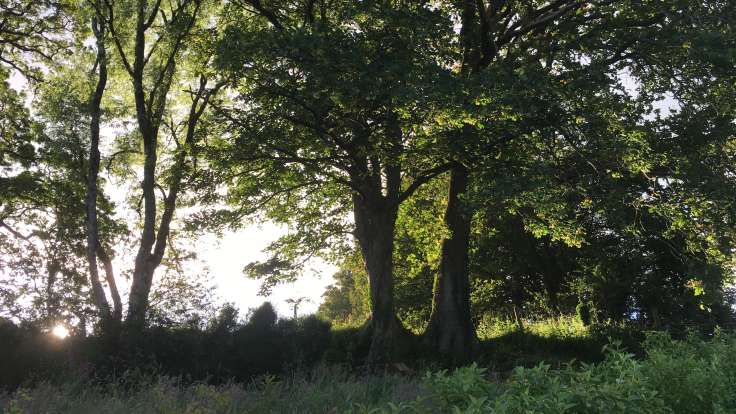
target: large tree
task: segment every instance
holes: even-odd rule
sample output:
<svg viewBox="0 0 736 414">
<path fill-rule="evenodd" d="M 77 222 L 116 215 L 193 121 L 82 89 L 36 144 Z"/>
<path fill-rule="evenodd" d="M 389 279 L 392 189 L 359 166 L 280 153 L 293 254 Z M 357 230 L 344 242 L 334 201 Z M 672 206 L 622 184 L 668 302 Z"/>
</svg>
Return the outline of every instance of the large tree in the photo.
<svg viewBox="0 0 736 414">
<path fill-rule="evenodd" d="M 451 105 L 453 90 L 449 88 L 450 72 L 447 42 L 452 38 L 449 18 L 420 4 L 412 6 L 383 3 L 316 5 L 299 10 L 269 9 L 257 2 L 250 2 L 263 20 L 247 20 L 230 28 L 221 49 L 220 64 L 238 80 L 236 104 L 221 111 L 235 131 L 222 143 L 223 164 L 230 170 L 221 180 L 231 182 L 231 200 L 246 207 L 235 212 L 236 219 L 254 206 L 269 207 L 270 217 L 294 223 L 299 230 L 280 243 L 299 240 L 302 252 L 324 249 L 346 232 L 353 233 L 363 257 L 370 288 L 371 316 L 368 328 L 371 333 L 370 357 L 374 362 L 391 358 L 391 350 L 404 330 L 396 316 L 394 301 L 393 251 L 397 216 L 400 205 L 424 184 L 451 168 L 442 155 L 443 132 L 434 119 L 443 116 L 443 107 Z M 290 262 L 278 257 L 253 270 L 264 271 L 281 269 Z"/>
<path fill-rule="evenodd" d="M 612 81 L 600 84 L 606 90 L 620 89 L 626 80 L 620 73 L 631 73 L 643 62 L 669 48 L 679 49 L 684 39 L 676 34 L 689 29 L 691 37 L 696 37 L 690 16 L 704 14 L 710 17 L 697 30 L 710 30 L 718 13 L 725 12 L 726 5 L 715 4 L 702 7 L 678 2 L 623 2 L 570 0 L 529 2 L 480 2 L 471 0 L 445 3 L 460 19 L 459 43 L 463 56 L 459 75 L 471 79 L 481 79 L 489 76 L 504 79 L 496 90 L 497 96 L 490 96 L 491 104 L 503 110 L 510 103 L 518 118 L 527 126 L 521 132 L 517 128 L 495 134 L 497 146 L 511 140 L 523 140 L 530 124 L 538 124 L 539 112 L 547 106 L 556 106 L 564 118 L 574 114 L 558 102 L 569 99 L 574 103 L 575 89 L 581 85 L 571 75 L 596 82 L 607 78 Z M 462 202 L 472 184 L 472 174 L 483 163 L 488 150 L 478 144 L 488 142 L 489 132 L 467 122 L 459 131 L 462 137 L 457 146 L 456 167 L 452 169 L 445 220 L 450 233 L 442 244 L 442 259 L 436 286 L 432 317 L 427 335 L 440 351 L 460 357 L 466 355 L 471 329 L 468 319 L 468 256 L 472 211 L 471 205 Z M 549 89 L 549 80 L 556 80 L 566 87 Z M 524 96 L 539 97 L 535 106 Z M 556 121 L 549 118 L 543 122 L 553 126 Z M 595 114 L 583 110 L 582 117 Z M 668 65 L 654 64 L 664 69 Z M 652 95 L 643 98 L 651 101 Z"/>
</svg>

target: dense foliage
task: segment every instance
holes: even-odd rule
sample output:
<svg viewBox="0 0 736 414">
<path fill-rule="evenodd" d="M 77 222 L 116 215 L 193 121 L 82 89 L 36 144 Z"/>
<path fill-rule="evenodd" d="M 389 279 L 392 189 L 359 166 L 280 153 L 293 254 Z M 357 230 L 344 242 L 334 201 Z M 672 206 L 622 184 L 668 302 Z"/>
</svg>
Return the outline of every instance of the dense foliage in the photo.
<svg viewBox="0 0 736 414">
<path fill-rule="evenodd" d="M 736 8 L 732 1 L 630 0 L 454 0 L 450 1 L 348 0 L 0 0 L 0 348 L 13 365 L 0 373 L 4 388 L 71 370 L 107 380 L 121 372 L 157 373 L 188 380 L 220 382 L 312 368 L 323 362 L 376 369 L 403 364 L 465 365 L 476 360 L 503 371 L 523 365 L 504 382 L 489 381 L 477 366 L 425 378 L 429 399 L 384 408 L 369 398 L 340 407 L 352 411 L 437 409 L 462 412 L 597 411 L 685 412 L 734 410 L 729 367 L 734 338 L 716 333 L 734 327 L 734 277 L 736 205 Z M 200 236 L 240 230 L 255 222 L 278 224 L 288 230 L 242 271 L 261 282 L 261 295 L 298 279 L 315 256 L 339 268 L 315 315 L 298 319 L 297 308 L 307 297 L 292 296 L 293 319 L 278 318 L 269 303 L 240 319 L 237 307 L 216 303 L 211 276 L 198 260 Z M 712 342 L 672 342 L 644 331 L 716 336 Z M 641 361 L 617 349 L 601 356 L 600 349 L 609 337 L 622 341 Z M 47 334 L 55 325 L 71 327 L 71 337 L 63 343 Z M 600 364 L 560 368 L 559 364 L 572 358 Z M 26 404 L 19 393 L 8 406 L 13 410 Z M 162 392 L 186 392 L 164 382 Z M 199 404 L 176 396 L 171 404 Z M 661 375 L 671 376 L 672 386 L 661 385 Z M 218 394 L 202 384 L 198 392 Z"/>
</svg>

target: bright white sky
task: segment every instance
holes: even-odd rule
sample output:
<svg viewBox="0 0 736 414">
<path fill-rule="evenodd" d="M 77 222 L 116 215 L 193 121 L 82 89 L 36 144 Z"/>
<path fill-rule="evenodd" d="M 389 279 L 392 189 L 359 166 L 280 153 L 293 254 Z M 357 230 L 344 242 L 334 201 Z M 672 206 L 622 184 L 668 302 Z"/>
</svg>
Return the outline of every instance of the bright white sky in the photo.
<svg viewBox="0 0 736 414">
<path fill-rule="evenodd" d="M 198 253 L 198 261 L 186 270 L 193 272 L 200 271 L 202 267 L 208 268 L 215 290 L 215 294 L 222 303 L 228 302 L 233 303 L 240 309 L 241 315 L 245 315 L 249 308 L 255 308 L 267 300 L 272 302 L 281 317 L 290 317 L 293 313 L 292 309 L 285 301 L 290 298 L 306 297 L 310 299 L 301 303 L 298 310 L 300 316 L 315 312 L 322 300 L 321 296 L 327 286 L 333 283 L 332 275 L 337 269 L 324 261 L 316 259 L 306 266 L 302 277 L 294 283 L 277 286 L 268 298 L 258 296 L 260 282 L 246 277 L 241 270 L 250 262 L 266 259 L 266 255 L 261 251 L 269 244 L 288 231 L 272 222 L 259 225 L 251 225 L 236 231 L 226 231 L 221 238 L 211 234 L 205 235 L 193 243 Z M 131 212 L 125 201 L 128 191 L 112 182 L 105 190 L 110 199 L 118 205 L 118 211 L 121 216 L 131 217 Z M 128 282 L 119 276 L 122 270 L 130 268 L 132 257 L 116 257 L 114 264 L 121 294 L 126 294 Z M 23 77 L 14 72 L 9 81 L 12 88 L 22 91 L 27 83 Z M 112 135 L 112 131 L 103 129 L 102 134 L 103 138 Z M 164 269 L 158 269 L 157 275 L 161 275 Z M 105 143 L 101 143 L 103 155 Z M 26 103 L 30 105 L 30 96 Z"/>
<path fill-rule="evenodd" d="M 198 242 L 201 247 L 200 259 L 209 269 L 217 286 L 217 293 L 225 301 L 235 303 L 244 313 L 247 309 L 260 305 L 265 299 L 257 295 L 261 283 L 245 277 L 242 272 L 243 267 L 250 262 L 267 258 L 262 252 L 266 245 L 285 233 L 284 229 L 272 223 L 267 223 L 261 226 L 253 225 L 236 232 L 227 232 L 220 238 L 210 235 L 203 236 Z M 321 260 L 315 260 L 311 266 L 306 267 L 303 276 L 293 284 L 282 285 L 275 288 L 272 295 L 268 299 L 274 304 L 280 316 L 288 316 L 293 314 L 285 300 L 291 298 L 308 297 L 311 301 L 302 303 L 299 307 L 299 315 L 314 313 L 321 302 L 321 296 L 327 286 L 333 282 L 332 275 L 337 269 Z"/>
</svg>

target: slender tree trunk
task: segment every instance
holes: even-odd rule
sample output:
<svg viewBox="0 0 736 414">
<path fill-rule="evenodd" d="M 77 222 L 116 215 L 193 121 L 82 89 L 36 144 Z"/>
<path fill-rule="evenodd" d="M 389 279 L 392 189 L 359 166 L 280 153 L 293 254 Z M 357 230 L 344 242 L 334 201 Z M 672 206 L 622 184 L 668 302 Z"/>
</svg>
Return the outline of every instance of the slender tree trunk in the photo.
<svg viewBox="0 0 736 414">
<path fill-rule="evenodd" d="M 112 314 L 99 278 L 97 255 L 99 243 L 99 233 L 97 216 L 98 178 L 100 159 L 99 144 L 101 109 L 101 102 L 107 82 L 107 75 L 106 54 L 104 42 L 104 19 L 93 18 L 92 25 L 97 42 L 97 64 L 99 68 L 97 84 L 90 103 L 91 114 L 90 129 L 90 147 L 86 203 L 87 215 L 87 257 L 92 298 L 104 328 L 112 320 Z"/>
<path fill-rule="evenodd" d="M 55 292 L 55 287 L 57 276 L 60 271 L 60 265 L 56 259 L 52 259 L 47 266 L 46 296 L 46 319 L 55 322 L 59 312 L 59 303 L 58 296 Z"/>
<path fill-rule="evenodd" d="M 369 280 L 369 285 L 371 304 L 371 316 L 368 327 L 371 333 L 370 348 L 367 360 L 372 364 L 387 362 L 393 360 L 393 352 L 399 338 L 404 332 L 396 315 L 394 306 L 393 253 L 393 241 L 397 212 L 396 208 L 384 205 L 380 206 L 370 205 L 359 195 L 354 195 L 354 212 L 356 227 L 356 234 L 361 250 Z"/>
<path fill-rule="evenodd" d="M 122 318 L 122 302 L 116 282 L 111 258 L 109 256 L 98 240 L 97 251 L 97 256 L 102 263 L 105 271 L 106 281 L 107 281 L 113 304 L 112 315 L 112 320 L 119 324 Z"/>
<path fill-rule="evenodd" d="M 199 0 L 193 2 L 194 9 L 183 26 L 178 25 L 184 21 L 163 18 L 163 25 L 171 46 L 167 52 L 154 59 L 150 59 L 146 32 L 160 22 L 157 18 L 161 2 L 150 3 L 144 0 L 137 0 L 133 55 L 128 54 L 113 25 L 109 26 L 124 68 L 130 76 L 132 82 L 138 128 L 143 140 L 144 160 L 142 185 L 143 197 L 143 224 L 140 243 L 136 256 L 126 318 L 126 327 L 130 336 L 134 338 L 139 335 L 144 327 L 154 273 L 161 262 L 165 251 L 185 163 L 185 152 L 193 143 L 195 126 L 206 107 L 211 93 L 206 90 L 206 77 L 202 76 L 198 93 L 194 96 L 187 124 L 187 139 L 175 161 L 168 193 L 165 197 L 164 208 L 157 227 L 156 170 L 157 164 L 158 134 L 167 103 L 167 98 L 172 82 L 175 78 L 177 58 L 199 15 L 203 3 Z M 148 65 L 159 65 L 148 87 L 149 77 Z M 179 3 L 180 11 L 186 4 Z"/>
<path fill-rule="evenodd" d="M 144 135 L 144 145 L 146 155 L 144 165 L 144 178 L 142 183 L 144 199 L 144 220 L 141 240 L 135 262 L 130 292 L 126 322 L 129 333 L 133 336 L 140 334 L 144 328 L 149 302 L 149 296 L 155 271 L 160 262 L 152 252 L 157 242 L 156 237 L 155 223 L 157 207 L 155 193 L 156 141 L 156 132 L 147 131 Z M 165 246 L 165 239 L 158 242 Z M 161 226 L 165 225 L 162 218 Z"/>
<path fill-rule="evenodd" d="M 149 118 L 141 117 L 140 124 L 144 142 L 145 159 L 144 166 L 144 177 L 142 185 L 144 202 L 144 219 L 142 235 L 135 262 L 129 300 L 126 322 L 131 334 L 135 335 L 141 332 L 144 326 L 149 303 L 149 296 L 155 271 L 161 262 L 166 248 L 170 225 L 175 210 L 178 193 L 183 175 L 185 157 L 183 151 L 178 154 L 176 158 L 168 194 L 164 201 L 164 208 L 158 228 L 156 230 L 157 203 L 155 193 L 155 172 L 157 161 L 157 129 L 147 128 Z M 196 121 L 189 127 L 194 128 Z"/>
<path fill-rule="evenodd" d="M 461 197 L 467 190 L 469 177 L 467 169 L 458 165 L 451 172 L 448 202 L 444 218 L 451 235 L 442 241 L 439 274 L 435 282 L 432 311 L 429 324 L 425 335 L 432 346 L 444 356 L 460 363 L 470 359 L 475 340 L 470 314 L 468 263 L 468 252 L 470 232 L 470 216 L 463 209 Z"/>
<path fill-rule="evenodd" d="M 136 19 L 133 66 L 129 69 L 132 80 L 138 126 L 143 140 L 144 159 L 142 189 L 143 193 L 143 225 L 140 244 L 136 256 L 126 318 L 126 323 L 130 336 L 134 337 L 141 333 L 145 324 L 145 319 L 148 306 L 148 298 L 156 266 L 152 262 L 151 252 L 156 241 L 156 220 L 157 206 L 155 190 L 155 173 L 157 162 L 157 138 L 160 119 L 157 115 L 163 112 L 166 94 L 171 83 L 162 79 L 159 95 L 150 96 L 150 103 L 160 99 L 155 108 L 147 104 L 144 77 L 146 62 L 145 58 L 147 21 L 147 5 L 145 1 L 139 1 Z M 170 70 L 167 66 L 164 71 Z"/>
<path fill-rule="evenodd" d="M 207 90 L 207 79 L 202 75 L 199 88 L 193 99 L 188 115 L 185 139 L 174 160 L 168 192 L 163 201 L 163 209 L 158 227 L 155 222 L 157 210 L 155 192 L 156 145 L 158 130 L 149 128 L 149 122 L 144 113 L 140 115 L 139 124 L 143 136 L 146 156 L 144 171 L 143 189 L 144 197 L 144 226 L 141 241 L 135 263 L 126 322 L 132 334 L 140 333 L 144 326 L 149 303 L 149 297 L 155 270 L 160 265 L 166 249 L 170 231 L 170 226 L 175 213 L 178 195 L 181 190 L 186 167 L 187 151 L 195 142 L 195 132 L 200 118 L 206 109 L 210 99 L 225 83 L 218 83 L 212 90 Z"/>
</svg>

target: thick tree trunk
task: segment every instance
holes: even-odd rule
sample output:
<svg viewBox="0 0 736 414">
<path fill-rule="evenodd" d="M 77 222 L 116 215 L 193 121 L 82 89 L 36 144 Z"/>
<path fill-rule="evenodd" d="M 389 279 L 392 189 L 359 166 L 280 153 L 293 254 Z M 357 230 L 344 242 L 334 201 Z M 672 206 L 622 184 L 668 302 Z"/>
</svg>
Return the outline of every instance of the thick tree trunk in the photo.
<svg viewBox="0 0 736 414">
<path fill-rule="evenodd" d="M 464 210 L 460 200 L 468 189 L 469 173 L 466 167 L 458 163 L 451 171 L 448 199 L 444 220 L 450 235 L 442 241 L 439 272 L 435 282 L 431 316 L 425 335 L 427 341 L 440 355 L 457 363 L 464 363 L 472 357 L 475 336 L 470 315 L 468 257 L 471 219 L 472 215 Z M 461 76 L 470 76 L 482 67 L 483 52 L 475 47 L 479 27 L 475 23 L 479 11 L 478 6 L 480 2 L 462 1 L 460 13 L 461 24 L 460 41 L 463 52 Z M 473 137 L 471 125 L 464 125 L 461 136 L 465 140 Z"/>
<path fill-rule="evenodd" d="M 468 169 L 458 166 L 451 171 L 448 202 L 445 214 L 445 222 L 450 232 L 450 236 L 442 241 L 439 275 L 435 282 L 432 311 L 429 324 L 425 335 L 430 344 L 442 355 L 459 363 L 468 361 L 472 355 L 475 339 L 470 313 L 468 262 L 468 253 L 471 218 L 463 209 L 461 197 L 467 190 L 469 177 Z"/>
<path fill-rule="evenodd" d="M 393 359 L 394 349 L 404 332 L 396 315 L 394 305 L 393 254 L 393 241 L 397 211 L 395 207 L 386 206 L 389 203 L 377 203 L 370 205 L 360 195 L 354 195 L 354 212 L 356 228 L 356 234 L 361 250 L 369 280 L 369 284 L 371 304 L 371 318 L 367 327 L 370 331 L 371 337 L 368 358 L 369 363 L 374 364 L 389 362 Z"/>
<path fill-rule="evenodd" d="M 148 308 L 148 300 L 151 288 L 155 268 L 150 267 L 145 262 L 140 264 L 137 260 L 133 275 L 133 279 L 129 296 L 127 313 L 126 318 L 126 325 L 130 334 L 135 335 L 141 332 L 145 325 L 146 315 Z"/>
</svg>

